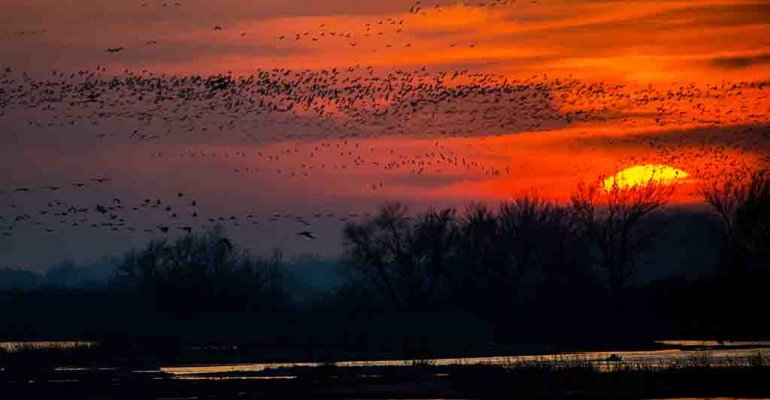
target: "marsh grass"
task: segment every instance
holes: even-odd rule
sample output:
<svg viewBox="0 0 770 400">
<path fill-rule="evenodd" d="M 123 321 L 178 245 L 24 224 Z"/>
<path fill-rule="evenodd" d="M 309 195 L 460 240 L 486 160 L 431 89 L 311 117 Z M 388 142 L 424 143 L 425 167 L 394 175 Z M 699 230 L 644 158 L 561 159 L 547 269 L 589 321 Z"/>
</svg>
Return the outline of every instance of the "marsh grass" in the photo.
<svg viewBox="0 0 770 400">
<path fill-rule="evenodd" d="M 97 347 L 56 350 L 39 346 L 25 346 L 12 353 L 0 353 L 0 382 L 24 382 L 31 380 L 39 382 L 77 380 L 84 387 L 100 388 L 109 387 L 116 380 L 124 381 L 132 387 L 133 394 L 140 398 L 148 393 L 191 393 L 190 390 L 216 394 L 227 393 L 236 385 L 245 392 L 254 390 L 280 397 L 310 398 L 319 394 L 332 398 L 348 396 L 379 398 L 520 398 L 540 397 L 563 398 L 573 396 L 606 397 L 610 396 L 664 398 L 669 397 L 770 396 L 770 387 L 763 383 L 770 381 L 770 363 L 761 353 L 748 357 L 733 358 L 715 357 L 709 352 L 678 360 L 630 361 L 616 358 L 612 361 L 584 355 L 570 355 L 526 358 L 510 358 L 501 362 L 476 364 L 460 359 L 448 365 L 433 359 L 420 358 L 383 365 L 375 362 L 347 365 L 343 362 L 326 362 L 315 365 L 284 366 L 256 371 L 230 371 L 178 377 L 158 371 L 154 374 L 133 372 L 137 368 L 95 368 L 99 363 L 117 357 L 106 348 Z M 35 387 L 57 393 L 61 388 L 53 384 Z M 64 365 L 72 365 L 73 361 L 91 368 L 59 368 Z M 141 369 L 154 370 L 145 364 Z"/>
<path fill-rule="evenodd" d="M 414 359 L 407 362 L 407 365 L 413 368 L 431 368 L 436 367 L 437 363 L 436 360 L 430 359 Z"/>
<path fill-rule="evenodd" d="M 87 349 L 96 346 L 96 342 L 86 341 L 21 341 L 17 342 L 0 342 L 0 353 L 23 353 L 45 351 L 59 351 L 73 349 L 83 348 Z"/>
</svg>

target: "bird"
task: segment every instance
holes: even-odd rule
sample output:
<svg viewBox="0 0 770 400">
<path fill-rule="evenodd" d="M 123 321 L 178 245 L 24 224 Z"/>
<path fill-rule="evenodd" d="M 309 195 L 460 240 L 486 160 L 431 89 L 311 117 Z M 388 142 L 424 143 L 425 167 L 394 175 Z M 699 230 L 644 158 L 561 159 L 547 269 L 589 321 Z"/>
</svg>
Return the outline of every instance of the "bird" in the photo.
<svg viewBox="0 0 770 400">
<path fill-rule="evenodd" d="M 297 235 L 300 236 L 305 237 L 312 240 L 316 239 L 316 237 L 313 232 L 305 230 L 303 231 L 297 232 Z"/>
</svg>

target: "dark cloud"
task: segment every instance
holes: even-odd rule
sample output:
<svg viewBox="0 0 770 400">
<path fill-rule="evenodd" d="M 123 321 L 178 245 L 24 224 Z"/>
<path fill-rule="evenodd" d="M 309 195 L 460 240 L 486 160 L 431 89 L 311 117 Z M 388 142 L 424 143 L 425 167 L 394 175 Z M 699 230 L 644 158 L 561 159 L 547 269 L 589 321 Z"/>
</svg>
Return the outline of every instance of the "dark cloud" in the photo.
<svg viewBox="0 0 770 400">
<path fill-rule="evenodd" d="M 601 19 L 574 24 L 559 29 L 568 32 L 613 31 L 637 32 L 651 32 L 657 29 L 664 28 L 668 30 L 677 29 L 711 29 L 723 27 L 738 27 L 754 25 L 765 25 L 770 24 L 770 4 L 699 4 L 693 1 L 693 5 L 650 12 L 642 15 L 622 16 L 607 20 Z"/>
<path fill-rule="evenodd" d="M 130 57 L 125 64 L 150 65 L 167 62 L 178 63 L 191 62 L 202 59 L 216 60 L 226 56 L 249 57 L 283 57 L 304 55 L 312 53 L 312 49 L 297 47 L 256 46 L 250 43 L 217 42 L 175 41 L 165 45 L 150 47 L 128 48 L 126 52 Z M 110 60 L 108 56 L 102 55 L 105 60 Z"/>
<path fill-rule="evenodd" d="M 581 145 L 603 145 L 630 149 L 649 146 L 651 144 L 668 147 L 691 147 L 720 146 L 727 148 L 736 147 L 748 152 L 757 153 L 764 153 L 770 150 L 770 125 L 741 125 L 739 126 L 713 127 L 701 127 L 692 129 L 674 130 L 665 132 L 655 131 L 644 132 L 609 138 L 595 136 L 578 139 Z"/>
<path fill-rule="evenodd" d="M 689 21 L 690 25 L 709 27 L 713 28 L 720 27 L 766 24 L 770 23 L 770 4 L 748 3 L 741 4 L 699 4 L 684 8 L 660 13 L 657 17 L 669 22 L 684 21 Z"/>
<path fill-rule="evenodd" d="M 770 23 L 770 4 L 699 4 L 695 3 L 691 6 L 663 11 L 635 19 L 640 23 L 663 23 L 674 26 L 706 27 L 706 28 L 729 27 L 766 24 Z"/>
<path fill-rule="evenodd" d="M 711 65 L 719 68 L 730 69 L 736 69 L 747 68 L 752 66 L 770 63 L 770 53 L 761 53 L 761 54 L 741 56 L 721 57 L 714 58 L 710 60 Z"/>
<path fill-rule="evenodd" d="M 391 185 L 393 184 L 426 188 L 441 187 L 448 186 L 460 183 L 469 179 L 467 175 L 453 174 L 445 174 L 437 175 L 422 174 L 416 175 L 412 174 L 406 175 L 399 175 L 393 178 L 390 178 L 387 183 Z"/>
</svg>

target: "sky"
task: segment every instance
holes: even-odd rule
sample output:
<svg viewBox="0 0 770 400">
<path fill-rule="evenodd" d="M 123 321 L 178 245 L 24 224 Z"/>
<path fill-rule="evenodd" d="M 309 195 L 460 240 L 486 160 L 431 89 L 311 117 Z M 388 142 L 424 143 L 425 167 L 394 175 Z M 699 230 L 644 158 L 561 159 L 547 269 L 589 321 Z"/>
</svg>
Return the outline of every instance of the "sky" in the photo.
<svg viewBox="0 0 770 400">
<path fill-rule="evenodd" d="M 280 247 L 285 253 L 334 257 L 341 250 L 341 228 L 346 222 L 360 220 L 386 201 L 404 201 L 417 211 L 428 207 L 461 207 L 471 201 L 495 203 L 529 192 L 564 203 L 579 182 L 594 181 L 638 165 L 664 165 L 686 172 L 672 201 L 678 205 L 698 205 L 697 183 L 744 169 L 768 167 L 770 96 L 770 2 L 717 0 L 695 1 L 401 1 L 297 0 L 289 2 L 246 1 L 4 0 L 0 7 L 0 133 L 0 265 L 39 270 L 62 259 L 86 262 L 141 246 L 150 239 L 222 223 L 244 246 L 261 252 Z M 311 230 L 317 239 L 296 235 Z"/>
</svg>

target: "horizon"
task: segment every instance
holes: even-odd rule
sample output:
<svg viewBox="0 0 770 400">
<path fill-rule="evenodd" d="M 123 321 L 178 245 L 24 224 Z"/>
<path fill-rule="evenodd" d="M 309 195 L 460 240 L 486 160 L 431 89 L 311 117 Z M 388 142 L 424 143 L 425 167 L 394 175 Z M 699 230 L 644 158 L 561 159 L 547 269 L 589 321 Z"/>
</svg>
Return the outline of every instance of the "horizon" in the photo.
<svg viewBox="0 0 770 400">
<path fill-rule="evenodd" d="M 770 398 L 770 322 L 766 316 L 770 265 L 770 0 L 288 0 L 0 0 L 0 394 L 17 399 L 358 398 L 378 399 L 597 398 Z"/>
</svg>

